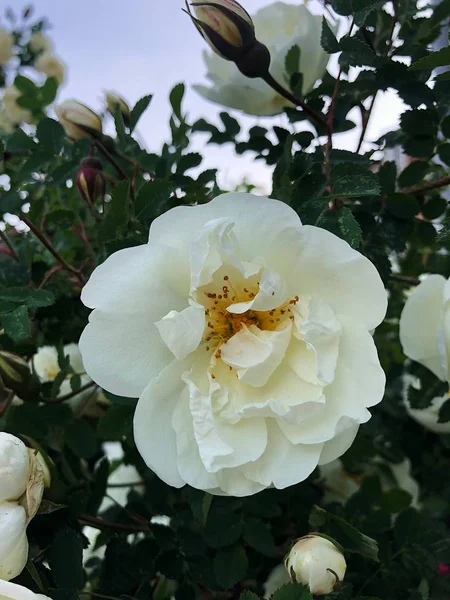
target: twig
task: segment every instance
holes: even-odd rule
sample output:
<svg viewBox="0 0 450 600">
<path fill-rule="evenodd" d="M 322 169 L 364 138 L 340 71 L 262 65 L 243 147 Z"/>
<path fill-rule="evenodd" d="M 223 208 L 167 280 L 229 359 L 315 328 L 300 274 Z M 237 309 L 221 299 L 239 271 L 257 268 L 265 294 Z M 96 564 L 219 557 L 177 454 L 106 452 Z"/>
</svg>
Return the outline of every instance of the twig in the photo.
<svg viewBox="0 0 450 600">
<path fill-rule="evenodd" d="M 125 533 L 151 533 L 151 529 L 145 525 L 132 525 L 134 524 L 126 525 L 103 520 L 102 518 L 94 517 L 90 515 L 82 514 L 79 519 L 79 522 L 83 525 L 90 526 L 100 530 L 112 530 Z"/>
<path fill-rule="evenodd" d="M 15 395 L 13 391 L 10 391 L 4 400 L 0 401 L 0 419 L 4 415 L 11 404 Z"/>
<path fill-rule="evenodd" d="M 423 184 L 419 184 L 402 189 L 399 191 L 404 194 L 422 194 L 432 190 L 436 189 L 450 185 L 450 175 L 448 175 L 437 179 Z"/>
<path fill-rule="evenodd" d="M 97 385 L 94 381 L 92 381 L 80 387 L 77 391 L 73 391 L 57 398 L 55 400 L 41 399 L 44 402 L 48 404 L 58 404 L 71 399 L 75 397 L 79 394 Z"/>
<path fill-rule="evenodd" d="M 110 488 L 124 488 L 142 486 L 146 485 L 146 483 L 142 481 L 137 481 L 139 482 L 120 483 L 114 484 L 108 484 L 107 487 Z"/>
<path fill-rule="evenodd" d="M 25 223 L 34 234 L 53 256 L 62 266 L 66 270 L 76 276 L 80 283 L 83 285 L 86 283 L 85 279 L 81 272 L 69 264 L 59 253 L 53 246 L 52 244 L 40 230 L 25 216 L 20 216 L 21 220 Z"/>
<path fill-rule="evenodd" d="M 12 256 L 16 261 L 20 261 L 19 257 L 16 252 L 9 238 L 6 233 L 0 229 L 0 237 L 10 251 Z"/>
<path fill-rule="evenodd" d="M 301 107 L 309 116 L 326 129 L 328 128 L 328 124 L 326 118 L 321 114 L 312 109 L 302 100 L 293 95 L 292 93 L 281 85 L 268 73 L 264 78 L 263 78 L 265 82 L 282 96 L 291 102 L 295 105 Z"/>
<path fill-rule="evenodd" d="M 396 282 L 408 285 L 412 285 L 416 286 L 420 284 L 420 280 L 417 279 L 412 277 L 400 275 L 399 275 L 394 274 L 390 275 L 390 280 Z"/>
<path fill-rule="evenodd" d="M 117 162 L 110 152 L 106 148 L 98 139 L 94 143 L 95 146 L 99 151 L 110 163 L 116 170 L 117 172 L 123 179 L 128 180 L 129 178 L 127 174 Z"/>
<path fill-rule="evenodd" d="M 361 111 L 362 113 L 362 129 L 356 151 L 356 153 L 359 153 L 362 146 L 370 119 L 374 106 L 377 95 L 377 91 L 372 98 L 371 103 L 367 111 L 365 109 Z"/>
<path fill-rule="evenodd" d="M 44 286 L 53 275 L 63 269 L 62 265 L 58 264 L 59 265 L 55 265 L 45 274 L 44 278 L 40 284 L 39 283 L 38 289 L 40 289 L 44 287 Z"/>
</svg>

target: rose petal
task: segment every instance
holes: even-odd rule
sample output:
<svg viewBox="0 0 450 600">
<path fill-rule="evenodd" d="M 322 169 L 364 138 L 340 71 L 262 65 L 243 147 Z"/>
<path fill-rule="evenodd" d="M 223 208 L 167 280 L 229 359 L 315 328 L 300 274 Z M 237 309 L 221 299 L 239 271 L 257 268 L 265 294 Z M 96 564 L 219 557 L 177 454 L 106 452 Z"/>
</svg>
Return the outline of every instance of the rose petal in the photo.
<svg viewBox="0 0 450 600">
<path fill-rule="evenodd" d="M 174 355 L 177 360 L 181 360 L 199 347 L 205 328 L 205 310 L 203 306 L 193 302 L 189 307 L 180 312 L 175 311 L 171 311 L 159 321 L 155 324 L 165 344 Z"/>
</svg>

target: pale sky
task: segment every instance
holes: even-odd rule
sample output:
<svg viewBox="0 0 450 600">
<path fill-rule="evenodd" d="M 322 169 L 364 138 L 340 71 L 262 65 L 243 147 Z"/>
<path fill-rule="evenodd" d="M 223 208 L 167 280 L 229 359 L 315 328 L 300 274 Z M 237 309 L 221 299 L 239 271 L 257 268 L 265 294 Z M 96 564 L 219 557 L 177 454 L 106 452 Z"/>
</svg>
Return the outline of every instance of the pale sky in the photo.
<svg viewBox="0 0 450 600">
<path fill-rule="evenodd" d="M 222 108 L 205 100 L 189 87 L 192 83 L 205 82 L 205 70 L 202 57 L 205 43 L 182 10 L 184 0 L 41 0 L 34 0 L 35 15 L 46 16 L 52 25 L 50 34 L 55 44 L 55 53 L 61 57 L 68 66 L 67 83 L 61 88 L 58 99 L 76 98 L 97 110 L 102 109 L 102 91 L 106 89 L 117 90 L 131 105 L 142 96 L 150 93 L 154 94 L 153 102 L 138 126 L 140 139 L 150 151 L 157 151 L 168 136 L 169 92 L 175 83 L 183 81 L 188 85 L 185 107 L 191 122 L 201 117 L 214 122 Z M 205 137 L 200 133 L 195 144 L 195 148 L 207 154 L 202 168 L 218 167 L 221 171 L 220 182 L 226 186 L 235 185 L 245 178 L 270 190 L 271 171 L 262 163 L 254 161 L 252 155 L 234 157 L 231 146 L 204 146 Z M 402 108 L 401 102 L 392 91 L 378 99 L 367 138 L 375 139 L 395 125 Z M 238 111 L 229 111 L 247 126 L 281 124 L 282 116 L 269 119 L 245 118 Z M 357 138 L 355 132 L 337 136 L 335 147 L 355 149 Z M 250 14 L 268 4 L 271 0 L 240 0 Z M 21 0 L 14 0 L 11 4 L 16 12 L 29 3 Z"/>
</svg>

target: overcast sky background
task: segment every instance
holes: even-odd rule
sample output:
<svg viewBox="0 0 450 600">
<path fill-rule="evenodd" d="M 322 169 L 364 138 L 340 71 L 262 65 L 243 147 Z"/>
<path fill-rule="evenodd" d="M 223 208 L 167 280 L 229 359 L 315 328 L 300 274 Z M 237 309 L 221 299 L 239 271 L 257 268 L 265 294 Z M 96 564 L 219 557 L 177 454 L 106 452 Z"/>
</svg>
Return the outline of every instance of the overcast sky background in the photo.
<svg viewBox="0 0 450 600">
<path fill-rule="evenodd" d="M 54 41 L 56 54 L 62 58 L 68 67 L 67 81 L 61 89 L 58 99 L 76 98 L 97 110 L 102 109 L 102 91 L 109 88 L 120 92 L 131 105 L 141 97 L 150 93 L 154 94 L 153 102 L 138 126 L 138 131 L 148 150 L 157 150 L 168 137 L 168 121 L 170 110 L 167 96 L 176 82 L 184 81 L 187 85 L 185 108 L 191 120 L 203 117 L 215 123 L 221 108 L 205 100 L 190 88 L 191 84 L 205 81 L 205 70 L 202 57 L 205 44 L 182 10 L 183 0 L 63 0 L 34 0 L 35 16 L 47 16 L 52 26 L 50 35 Z M 222 185 L 230 187 L 239 183 L 243 177 L 269 191 L 271 175 L 270 170 L 263 164 L 253 160 L 251 156 L 235 157 L 231 147 L 204 146 L 205 137 L 201 134 L 195 142 L 196 149 L 204 150 L 206 157 L 203 168 L 218 167 L 221 172 L 220 180 Z M 377 100 L 367 138 L 375 139 L 395 125 L 403 106 L 392 91 Z M 335 147 L 355 149 L 358 134 L 347 133 L 336 136 Z M 241 118 L 241 113 L 230 111 L 248 126 L 256 124 L 280 124 L 282 117 L 269 119 Z M 272 0 L 240 0 L 251 14 Z M 29 3 L 18 0 L 9 3 L 16 13 Z M 316 13 L 318 8 L 313 1 L 309 4 Z"/>
</svg>

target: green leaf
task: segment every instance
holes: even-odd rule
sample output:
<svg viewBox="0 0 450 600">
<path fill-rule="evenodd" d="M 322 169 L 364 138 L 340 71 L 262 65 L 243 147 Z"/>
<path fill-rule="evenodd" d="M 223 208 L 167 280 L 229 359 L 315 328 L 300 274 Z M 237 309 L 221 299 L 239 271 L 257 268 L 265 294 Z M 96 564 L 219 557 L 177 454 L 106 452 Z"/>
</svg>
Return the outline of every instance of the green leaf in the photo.
<svg viewBox="0 0 450 600">
<path fill-rule="evenodd" d="M 450 47 L 447 46 L 420 59 L 414 62 L 409 68 L 412 70 L 430 69 L 434 69 L 438 67 L 442 67 L 450 65 Z"/>
<path fill-rule="evenodd" d="M 23 304 L 30 308 L 46 307 L 51 305 L 56 301 L 53 293 L 49 291 L 41 289 L 21 288 L 12 287 L 8 289 L 0 290 L 0 300 L 3 300 Z"/>
<path fill-rule="evenodd" d="M 251 519 L 246 522 L 244 527 L 243 538 L 247 543 L 247 544 L 261 554 L 271 557 L 275 555 L 276 551 L 274 539 L 270 530 L 262 520 L 258 519 Z"/>
<path fill-rule="evenodd" d="M 378 173 L 381 186 L 382 193 L 386 194 L 395 192 L 396 187 L 397 171 L 397 164 L 393 161 L 385 161 L 381 166 Z"/>
<path fill-rule="evenodd" d="M 14 80 L 14 85 L 18 90 L 24 94 L 30 93 L 33 94 L 37 92 L 37 87 L 35 83 L 31 80 L 21 75 L 17 75 Z"/>
<path fill-rule="evenodd" d="M 221 548 L 235 543 L 240 538 L 243 527 L 239 514 L 232 512 L 225 514 L 212 510 L 209 513 L 204 532 L 205 541 L 209 547 L 216 548 Z"/>
<path fill-rule="evenodd" d="M 235 546 L 221 550 L 217 553 L 214 559 L 213 566 L 214 574 L 217 581 L 221 588 L 225 590 L 229 589 L 236 583 L 243 580 L 247 574 L 248 562 L 245 550 L 242 545 L 235 545 Z"/>
<path fill-rule="evenodd" d="M 343 519 L 317 506 L 314 506 L 310 516 L 309 522 L 312 527 L 319 527 L 327 525 L 327 534 L 329 530 L 331 536 L 348 551 L 358 553 L 365 557 L 378 562 L 378 545 L 376 541 L 362 533 L 352 525 Z"/>
<path fill-rule="evenodd" d="M 101 236 L 104 241 L 112 240 L 116 238 L 118 234 L 126 229 L 128 223 L 129 205 L 129 194 L 130 190 L 128 181 L 124 181 L 115 186 L 113 191 L 111 201 L 108 206 L 106 217 L 101 229 Z"/>
<path fill-rule="evenodd" d="M 13 190 L 5 192 L 4 193 L 3 189 L 0 198 L 0 216 L 7 212 L 14 214 L 20 213 L 22 207 L 25 202 L 20 196 L 19 192 Z"/>
<path fill-rule="evenodd" d="M 414 196 L 398 193 L 389 195 L 386 201 L 386 209 L 393 215 L 402 219 L 412 219 L 420 210 L 420 206 L 417 200 Z"/>
<path fill-rule="evenodd" d="M 372 50 L 368 44 L 359 38 L 345 36 L 339 40 L 339 46 L 342 51 L 342 53 L 339 59 L 340 64 L 351 66 L 375 66 L 376 58 Z"/>
<path fill-rule="evenodd" d="M 188 153 L 190 154 L 185 154 L 181 156 L 178 162 L 177 167 L 177 174 L 182 174 L 186 171 L 190 169 L 194 168 L 200 165 L 203 159 L 201 155 L 197 153 Z"/>
<path fill-rule="evenodd" d="M 47 106 L 53 103 L 56 97 L 59 85 L 57 79 L 54 77 L 49 77 L 44 84 L 40 89 L 40 95 L 43 105 Z"/>
<path fill-rule="evenodd" d="M 244 591 L 240 596 L 239 600 L 260 600 L 259 596 L 253 592 L 246 590 L 248 591 Z"/>
<path fill-rule="evenodd" d="M 332 213 L 328 213 L 326 221 L 322 221 L 322 226 L 332 231 L 347 242 L 351 246 L 356 249 L 358 249 L 362 241 L 362 234 L 361 229 L 352 212 L 349 208 L 343 207 Z"/>
<path fill-rule="evenodd" d="M 183 118 L 181 110 L 182 106 L 182 102 L 184 97 L 185 91 L 185 85 L 182 83 L 178 83 L 172 90 L 169 97 L 170 103 L 172 107 L 174 113 L 179 120 L 179 121 L 183 121 Z"/>
<path fill-rule="evenodd" d="M 220 117 L 225 128 L 225 131 L 227 135 L 234 139 L 239 133 L 241 129 L 238 121 L 226 112 L 221 112 Z"/>
<path fill-rule="evenodd" d="M 52 543 L 48 557 L 49 565 L 51 570 L 52 576 L 58 587 L 79 590 L 83 587 L 84 580 L 82 560 L 83 556 L 83 544 L 81 536 L 78 532 L 72 529 L 66 528 L 59 531 L 56 535 Z"/>
<path fill-rule="evenodd" d="M 99 445 L 92 427 L 85 421 L 81 419 L 77 419 L 68 425 L 65 432 L 65 439 L 67 446 L 71 449 L 74 454 L 80 458 L 89 459 L 95 456 L 99 450 Z"/>
<path fill-rule="evenodd" d="M 153 96 L 151 95 L 146 95 L 139 100 L 135 105 L 131 111 L 130 116 L 130 126 L 131 132 L 134 130 L 138 122 L 143 114 L 149 106 L 152 100 Z"/>
<path fill-rule="evenodd" d="M 114 120 L 116 129 L 117 137 L 120 143 L 124 145 L 126 144 L 126 134 L 124 118 L 121 110 L 119 104 L 116 104 L 114 108 L 113 115 L 112 115 Z"/>
<path fill-rule="evenodd" d="M 43 499 L 40 504 L 39 506 L 38 513 L 36 514 L 46 515 L 60 510 L 66 508 L 66 505 L 62 504 L 57 504 L 48 500 Z"/>
<path fill-rule="evenodd" d="M 446 143 L 438 147 L 438 153 L 439 157 L 446 165 L 450 165 L 450 143 Z"/>
<path fill-rule="evenodd" d="M 19 128 L 7 139 L 6 150 L 12 153 L 25 151 L 32 150 L 36 150 L 36 144 L 31 137 L 28 136 L 23 130 Z"/>
<path fill-rule="evenodd" d="M 301 51 L 299 45 L 293 45 L 289 50 L 286 55 L 285 60 L 285 70 L 289 77 L 299 72 L 300 66 L 300 57 Z"/>
<path fill-rule="evenodd" d="M 135 211 L 135 215 L 137 219 L 154 219 L 165 211 L 169 203 L 173 188 L 173 184 L 165 180 L 158 179 L 160 180 L 150 181 L 144 184 L 140 190 L 136 198 L 134 207 Z"/>
<path fill-rule="evenodd" d="M 351 163 L 340 163 L 333 168 L 331 176 L 332 190 L 333 197 L 355 197 L 369 195 L 378 195 L 380 192 L 380 184 L 378 176 L 362 166 Z"/>
<path fill-rule="evenodd" d="M 439 414 L 438 423 L 446 423 L 450 421 L 450 400 L 447 400 L 441 407 L 439 411 Z"/>
<path fill-rule="evenodd" d="M 436 195 L 428 199 L 424 205 L 421 211 L 424 217 L 431 220 L 439 217 L 446 211 L 447 205 L 447 200 L 443 197 Z"/>
<path fill-rule="evenodd" d="M 442 120 L 441 125 L 441 129 L 442 133 L 446 138 L 450 138 L 450 116 L 447 116 Z"/>
<path fill-rule="evenodd" d="M 403 510 L 409 507 L 411 503 L 412 499 L 411 494 L 404 490 L 399 488 L 400 489 L 393 489 L 383 493 L 380 499 L 379 504 L 381 509 L 389 513 L 394 514 L 398 513 Z"/>
<path fill-rule="evenodd" d="M 353 10 L 353 8 L 351 0 L 331 0 L 331 4 L 334 10 L 339 14 L 343 16 L 348 16 L 352 14 Z"/>
<path fill-rule="evenodd" d="M 1 322 L 6 334 L 14 341 L 19 342 L 28 339 L 31 335 L 31 326 L 27 309 L 24 305 L 19 307 L 1 317 Z"/>
<path fill-rule="evenodd" d="M 288 583 L 277 590 L 273 595 L 271 600 L 313 600 L 313 597 L 307 586 L 300 583 Z"/>
<path fill-rule="evenodd" d="M 331 54 L 338 52 L 340 49 L 339 43 L 324 16 L 322 20 L 321 43 L 322 48 L 328 53 Z"/>
<path fill-rule="evenodd" d="M 124 437 L 128 437 L 132 431 L 132 427 L 134 411 L 134 406 L 129 406 L 117 405 L 110 407 L 106 414 L 100 418 L 97 428 L 97 433 L 102 440 L 109 441 L 121 441 Z"/>
<path fill-rule="evenodd" d="M 429 169 L 429 164 L 424 161 L 416 160 L 407 165 L 404 170 L 400 174 L 398 179 L 398 183 L 401 188 L 413 185 L 418 183 L 423 180 Z"/>
</svg>

